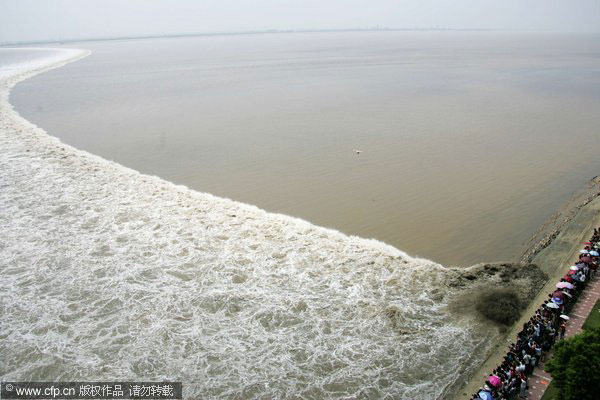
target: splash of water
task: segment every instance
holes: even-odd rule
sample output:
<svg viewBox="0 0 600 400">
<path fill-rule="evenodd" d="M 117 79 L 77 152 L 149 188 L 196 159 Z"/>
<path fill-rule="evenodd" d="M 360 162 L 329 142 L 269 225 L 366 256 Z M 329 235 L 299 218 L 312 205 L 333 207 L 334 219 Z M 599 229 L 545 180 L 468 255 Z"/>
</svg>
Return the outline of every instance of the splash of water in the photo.
<svg viewBox="0 0 600 400">
<path fill-rule="evenodd" d="M 0 172 L 0 271 L 3 283 L 0 293 L 0 376 L 5 380 L 183 380 L 185 398 L 396 398 L 429 399 L 438 397 L 473 360 L 474 351 L 487 341 L 445 311 L 451 291 L 446 286 L 449 270 L 431 261 L 413 258 L 383 243 L 344 235 L 300 220 L 171 184 L 63 144 L 19 116 L 8 103 L 9 87 L 30 76 L 88 55 L 82 50 L 55 50 L 35 61 L 0 69 Z"/>
</svg>

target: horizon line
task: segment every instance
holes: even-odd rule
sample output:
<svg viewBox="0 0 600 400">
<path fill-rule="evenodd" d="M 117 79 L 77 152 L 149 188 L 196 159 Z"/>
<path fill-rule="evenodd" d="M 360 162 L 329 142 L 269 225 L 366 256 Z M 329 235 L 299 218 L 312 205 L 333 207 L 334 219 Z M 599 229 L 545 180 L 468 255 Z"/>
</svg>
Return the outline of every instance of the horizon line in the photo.
<svg viewBox="0 0 600 400">
<path fill-rule="evenodd" d="M 419 28 L 400 28 L 378 27 L 369 27 L 365 28 L 351 28 L 297 29 L 273 29 L 257 30 L 222 32 L 187 32 L 158 34 L 136 35 L 108 36 L 104 36 L 80 38 L 65 38 L 61 39 L 57 38 L 41 40 L 28 40 L 6 41 L 0 42 L 0 47 L 40 44 L 67 43 L 86 42 L 128 40 L 136 40 L 170 38 L 194 37 L 209 36 L 230 36 L 237 35 L 291 33 L 303 33 L 368 32 L 395 31 L 399 32 L 406 31 L 418 31 L 422 32 L 427 31 L 436 32 L 434 31 L 479 32 L 545 32 L 568 33 L 600 33 L 593 31 L 582 31 L 574 32 L 545 29 L 512 29 L 490 28 L 453 28 L 441 27 Z"/>
</svg>

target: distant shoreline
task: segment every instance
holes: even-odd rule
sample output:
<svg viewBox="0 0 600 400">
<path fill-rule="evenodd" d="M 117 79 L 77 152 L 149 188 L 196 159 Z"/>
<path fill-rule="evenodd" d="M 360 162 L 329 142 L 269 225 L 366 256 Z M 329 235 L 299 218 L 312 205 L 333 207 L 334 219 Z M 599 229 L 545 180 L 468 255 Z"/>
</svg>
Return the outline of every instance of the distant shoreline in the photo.
<svg viewBox="0 0 600 400">
<path fill-rule="evenodd" d="M 56 38 L 45 40 L 10 41 L 0 42 L 0 47 L 57 44 L 111 41 L 157 39 L 226 36 L 249 35 L 280 34 L 305 33 L 327 33 L 360 32 L 517 32 L 540 33 L 569 33 L 547 30 L 526 30 L 504 29 L 450 28 L 402 28 L 371 27 L 367 28 L 320 29 L 298 29 L 282 30 L 276 29 L 224 32 L 199 32 L 158 34 L 144 35 L 125 35 L 112 37 L 108 36 L 85 38 Z M 576 33 L 586 34 L 588 32 L 573 32 Z"/>
</svg>

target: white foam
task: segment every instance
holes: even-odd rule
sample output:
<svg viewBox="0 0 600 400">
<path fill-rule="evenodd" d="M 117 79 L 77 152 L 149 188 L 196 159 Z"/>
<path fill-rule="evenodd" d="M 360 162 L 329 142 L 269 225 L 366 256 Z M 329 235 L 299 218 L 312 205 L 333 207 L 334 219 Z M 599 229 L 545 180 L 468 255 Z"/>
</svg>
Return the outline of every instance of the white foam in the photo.
<svg viewBox="0 0 600 400">
<path fill-rule="evenodd" d="M 428 399 L 438 397 L 466 365 L 473 362 L 474 350 L 488 341 L 450 318 L 444 309 L 451 293 L 445 283 L 452 272 L 431 261 L 414 258 L 384 243 L 348 236 L 287 216 L 271 214 L 257 208 L 171 184 L 65 145 L 19 116 L 8 103 L 9 88 L 24 78 L 88 55 L 89 51 L 60 49 L 34 62 L 2 69 L 0 91 L 0 261 L 3 289 L 0 293 L 0 375 L 3 380 L 182 380 L 186 398 L 280 398 L 298 396 L 305 398 L 354 398 L 358 397 Z"/>
</svg>

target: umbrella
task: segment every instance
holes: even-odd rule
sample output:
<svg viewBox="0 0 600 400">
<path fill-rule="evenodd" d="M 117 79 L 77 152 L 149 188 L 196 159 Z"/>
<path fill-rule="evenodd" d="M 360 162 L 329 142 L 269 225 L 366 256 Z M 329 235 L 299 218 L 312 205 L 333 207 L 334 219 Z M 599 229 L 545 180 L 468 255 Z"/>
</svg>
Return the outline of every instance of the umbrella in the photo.
<svg viewBox="0 0 600 400">
<path fill-rule="evenodd" d="M 576 266 L 572 266 L 571 265 L 570 270 L 578 271 L 580 267 Z"/>
<path fill-rule="evenodd" d="M 580 253 L 584 254 L 588 254 L 588 250 L 583 249 L 579 251 L 581 252 Z"/>
<path fill-rule="evenodd" d="M 582 244 L 588 245 L 592 245 L 594 243 L 590 242 L 583 242 Z"/>
<path fill-rule="evenodd" d="M 553 297 L 552 300 L 552 302 L 556 303 L 558 305 L 562 305 L 563 301 L 562 299 L 557 297 Z"/>
<path fill-rule="evenodd" d="M 570 319 L 567 315 L 561 314 L 560 317 L 561 318 L 565 320 L 569 320 Z"/>
<path fill-rule="evenodd" d="M 577 273 L 577 271 L 575 270 L 570 270 L 568 273 L 568 275 L 573 275 Z"/>
<path fill-rule="evenodd" d="M 494 400 L 493 397 L 490 392 L 486 391 L 480 391 L 478 394 L 479 398 L 483 400 Z"/>
<path fill-rule="evenodd" d="M 596 251 L 590 251 L 589 254 L 593 256 L 600 256 L 600 253 Z"/>
<path fill-rule="evenodd" d="M 554 303 L 555 302 L 550 302 L 545 304 L 545 306 L 548 308 L 554 309 L 558 309 L 559 307 L 559 305 Z"/>
<path fill-rule="evenodd" d="M 573 289 L 574 287 L 573 285 L 567 282 L 560 282 L 556 284 L 556 287 L 560 289 L 567 288 L 569 289 Z"/>
<path fill-rule="evenodd" d="M 583 257 L 579 260 L 585 263 L 591 263 L 592 261 L 590 257 Z"/>
<path fill-rule="evenodd" d="M 566 275 L 562 278 L 564 279 L 568 282 L 571 283 L 575 281 L 571 278 L 571 276 L 570 275 Z"/>
<path fill-rule="evenodd" d="M 498 376 L 494 375 L 492 375 L 488 378 L 488 382 L 493 386 L 497 388 L 501 386 L 502 384 L 501 380 Z"/>
</svg>

